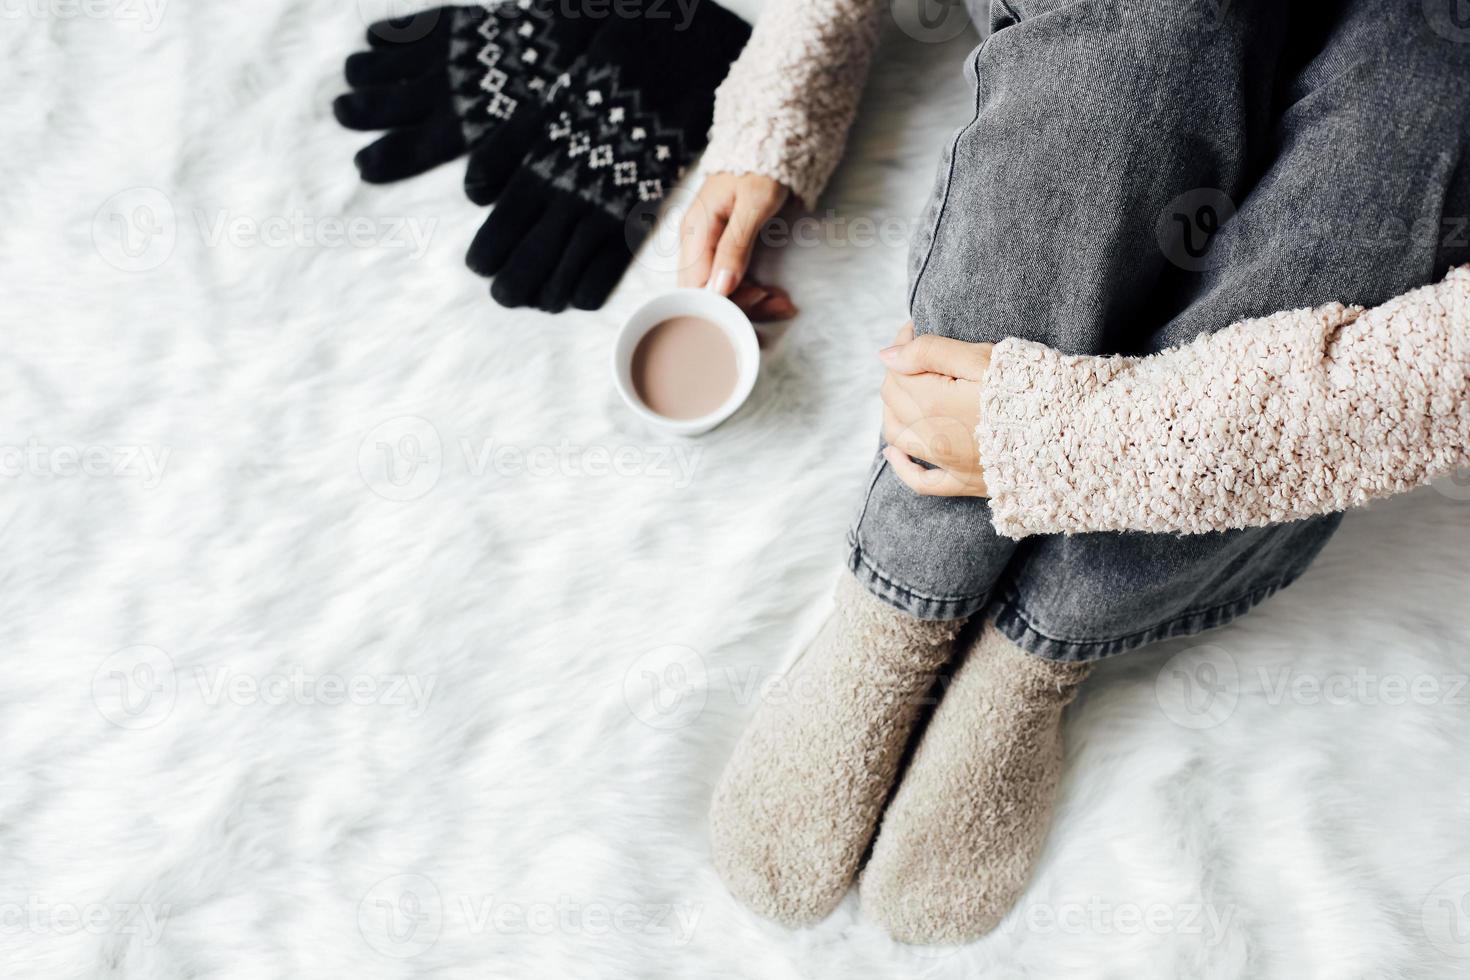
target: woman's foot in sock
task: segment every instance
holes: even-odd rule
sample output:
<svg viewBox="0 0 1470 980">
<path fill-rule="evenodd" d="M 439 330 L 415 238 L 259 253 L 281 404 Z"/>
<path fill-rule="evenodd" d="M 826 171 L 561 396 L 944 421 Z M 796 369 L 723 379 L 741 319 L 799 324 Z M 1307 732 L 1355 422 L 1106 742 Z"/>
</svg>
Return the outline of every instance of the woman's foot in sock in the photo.
<svg viewBox="0 0 1470 980">
<path fill-rule="evenodd" d="M 716 788 L 710 816 L 714 864 L 731 893 L 752 910 L 791 927 L 810 925 L 829 914 L 850 887 L 875 828 L 923 700 L 937 672 L 949 659 L 962 621 L 925 622 L 906 615 L 867 593 L 854 579 L 844 574 L 836 589 L 836 607 L 818 636 L 786 674 L 780 697 L 765 698 L 740 741 Z"/>
<path fill-rule="evenodd" d="M 1025 889 L 1048 830 L 1062 767 L 1061 716 L 1090 666 L 1055 662 L 1026 654 L 988 624 L 964 656 L 929 722 L 885 815 L 860 887 L 863 909 L 898 940 L 914 943 L 962 943 L 990 932 L 1014 905 Z"/>
</svg>

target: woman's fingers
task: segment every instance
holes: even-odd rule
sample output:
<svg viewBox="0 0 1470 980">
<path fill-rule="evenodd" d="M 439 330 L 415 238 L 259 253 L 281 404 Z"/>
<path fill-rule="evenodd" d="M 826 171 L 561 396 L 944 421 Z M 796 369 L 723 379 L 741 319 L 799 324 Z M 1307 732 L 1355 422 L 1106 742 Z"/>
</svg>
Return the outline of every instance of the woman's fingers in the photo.
<svg viewBox="0 0 1470 980">
<path fill-rule="evenodd" d="M 773 294 L 749 310 L 746 314 L 755 322 L 773 322 L 789 320 L 795 317 L 798 311 L 789 296 Z"/>
<path fill-rule="evenodd" d="M 922 419 L 940 417 L 955 414 L 953 403 L 959 401 L 954 390 L 957 382 L 950 377 L 934 374 L 909 375 L 888 371 L 880 390 L 882 400 L 904 424 L 911 425 Z"/>
<path fill-rule="evenodd" d="M 913 427 L 898 417 L 890 408 L 885 405 L 882 434 L 884 442 L 899 449 L 908 457 L 913 457 L 933 463 Z"/>
<path fill-rule="evenodd" d="M 917 493 L 928 496 L 988 496 L 988 490 L 974 435 L 979 419 L 980 386 L 988 366 L 991 345 L 966 343 L 930 335 L 915 338 L 912 322 L 900 329 L 895 345 L 879 353 L 889 368 L 882 383 L 884 456 L 900 480 Z"/>
<path fill-rule="evenodd" d="M 715 173 L 708 178 L 697 193 L 681 224 L 679 284 L 686 286 L 709 286 L 723 295 L 731 295 L 744 280 L 762 228 L 779 210 L 789 196 L 789 190 L 777 181 L 755 174 Z"/>
<path fill-rule="evenodd" d="M 726 221 L 733 203 L 733 184 L 727 175 L 717 175 L 710 178 L 700 189 L 684 216 L 680 227 L 680 251 L 677 281 L 680 286 L 699 288 L 708 280 L 716 248 L 725 229 Z"/>
<path fill-rule="evenodd" d="M 979 395 L 976 383 L 934 374 L 905 375 L 888 372 L 881 391 L 884 405 L 883 436 L 890 447 L 912 465 L 911 457 L 937 467 L 949 476 L 948 481 L 922 468 L 904 470 L 896 463 L 895 468 L 908 473 L 905 483 L 925 493 L 952 496 L 986 496 L 988 492 L 974 432 L 979 422 Z"/>
<path fill-rule="evenodd" d="M 975 495 L 974 489 L 943 469 L 927 469 L 914 462 L 898 447 L 891 445 L 883 449 L 883 455 L 901 481 L 916 493 L 926 496 L 941 496 L 950 497 Z"/>
<path fill-rule="evenodd" d="M 905 425 L 922 416 L 922 412 L 902 382 L 903 376 L 888 372 L 885 376 L 880 388 L 880 397 L 884 405 L 885 421 L 891 416 L 898 424 Z"/>
<path fill-rule="evenodd" d="M 933 334 L 926 334 L 907 341 L 901 341 L 881 351 L 879 356 L 890 371 L 905 374 L 935 373 L 972 381 L 981 381 L 989 367 L 992 345 L 988 343 L 972 343 L 954 340 Z"/>
<path fill-rule="evenodd" d="M 734 202 L 714 253 L 710 282 L 713 290 L 728 296 L 745 277 L 760 232 L 767 222 L 778 212 L 786 197 L 778 184 L 765 178 L 755 184 L 747 177 L 738 178 Z"/>
<path fill-rule="evenodd" d="M 908 456 L 960 473 L 969 469 L 976 454 L 972 431 L 963 420 L 945 417 L 926 417 L 913 420 L 904 420 L 885 405 L 883 435 L 886 442 L 899 448 Z"/>
<path fill-rule="evenodd" d="M 786 291 L 778 286 L 762 284 L 747 278 L 728 297 L 754 322 L 769 322 L 790 319 L 796 315 L 797 310 Z"/>
</svg>

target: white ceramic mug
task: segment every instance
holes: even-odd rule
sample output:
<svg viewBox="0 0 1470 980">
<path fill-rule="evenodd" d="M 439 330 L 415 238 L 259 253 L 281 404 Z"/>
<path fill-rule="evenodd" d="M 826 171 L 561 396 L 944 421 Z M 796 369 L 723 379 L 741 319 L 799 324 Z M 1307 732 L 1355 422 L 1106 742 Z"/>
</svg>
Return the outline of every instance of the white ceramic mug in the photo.
<svg viewBox="0 0 1470 980">
<path fill-rule="evenodd" d="M 732 416 L 748 398 L 759 373 L 760 347 L 753 325 L 743 312 L 727 298 L 708 289 L 679 288 L 652 298 L 637 309 L 622 326 L 614 344 L 612 365 L 617 389 L 629 408 L 651 425 L 674 434 L 692 436 L 709 431 Z M 721 405 L 709 414 L 693 419 L 674 419 L 658 414 L 647 407 L 636 392 L 632 379 L 633 356 L 640 340 L 657 324 L 676 316 L 695 316 L 717 325 L 729 338 L 736 357 L 736 382 L 733 390 Z"/>
</svg>

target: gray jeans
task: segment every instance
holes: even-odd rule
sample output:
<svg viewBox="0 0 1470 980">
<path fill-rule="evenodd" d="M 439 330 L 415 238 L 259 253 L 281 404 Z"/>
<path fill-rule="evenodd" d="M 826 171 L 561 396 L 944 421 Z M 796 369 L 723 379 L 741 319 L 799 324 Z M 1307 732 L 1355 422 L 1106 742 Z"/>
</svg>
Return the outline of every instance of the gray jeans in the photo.
<svg viewBox="0 0 1470 980">
<path fill-rule="evenodd" d="M 983 43 L 970 55 L 965 74 L 974 91 L 974 115 L 948 145 L 911 256 L 911 312 L 918 330 L 975 342 L 1020 336 L 1075 354 L 1146 353 L 1177 345 L 1243 318 L 1336 300 L 1371 305 L 1438 278 L 1451 265 L 1470 260 L 1470 26 L 1460 0 L 1352 0 L 1335 5 L 1266 0 L 992 0 L 978 0 Z M 1287 585 L 1306 569 L 1339 523 L 1338 515 L 1267 528 L 1190 536 L 1109 533 L 1030 538 L 1018 544 L 995 535 L 984 500 L 918 497 L 878 458 L 851 539 L 850 568 L 875 595 L 922 619 L 984 616 L 1033 654 L 1061 660 L 1088 660 L 1222 625 Z"/>
</svg>

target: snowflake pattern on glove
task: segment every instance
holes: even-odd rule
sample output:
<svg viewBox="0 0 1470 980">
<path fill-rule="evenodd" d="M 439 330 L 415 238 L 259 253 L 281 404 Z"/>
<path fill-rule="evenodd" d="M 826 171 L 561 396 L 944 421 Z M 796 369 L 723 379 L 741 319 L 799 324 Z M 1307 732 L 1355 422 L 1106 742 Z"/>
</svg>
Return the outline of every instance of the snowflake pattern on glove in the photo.
<svg viewBox="0 0 1470 980">
<path fill-rule="evenodd" d="M 566 97 L 558 103 L 561 107 L 547 123 L 546 136 L 551 148 L 530 164 L 545 178 L 595 204 L 620 221 L 636 206 L 658 203 L 682 176 L 693 155 L 679 131 L 663 126 L 655 113 L 645 110 L 638 90 L 621 86 L 618 66 L 609 65 L 592 68 L 581 66 L 565 79 Z"/>
<path fill-rule="evenodd" d="M 452 83 L 456 94 L 456 108 L 463 123 L 465 141 L 472 145 L 489 126 L 510 121 L 526 106 L 542 107 L 552 100 L 567 79 L 562 54 L 550 37 L 552 13 L 547 5 L 538 6 L 533 0 L 513 0 L 495 5 L 457 8 L 450 54 Z"/>
</svg>

